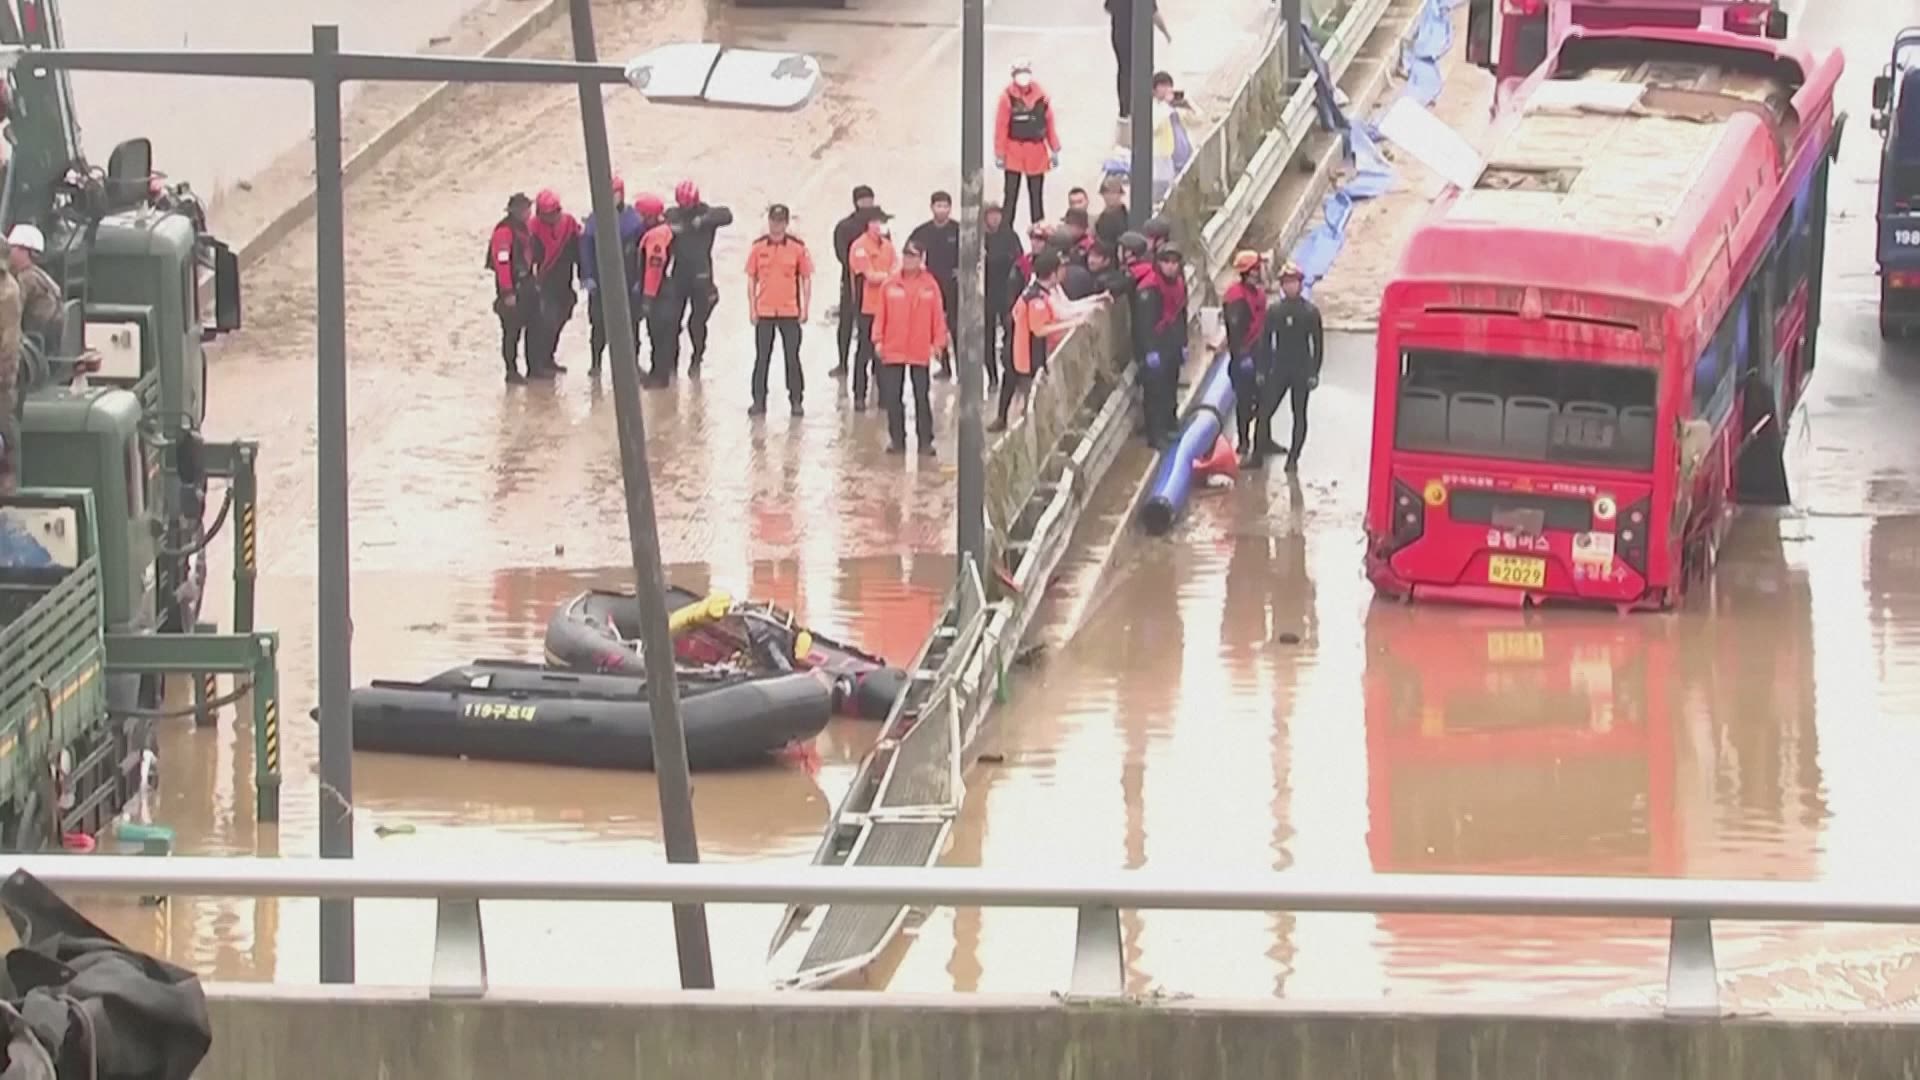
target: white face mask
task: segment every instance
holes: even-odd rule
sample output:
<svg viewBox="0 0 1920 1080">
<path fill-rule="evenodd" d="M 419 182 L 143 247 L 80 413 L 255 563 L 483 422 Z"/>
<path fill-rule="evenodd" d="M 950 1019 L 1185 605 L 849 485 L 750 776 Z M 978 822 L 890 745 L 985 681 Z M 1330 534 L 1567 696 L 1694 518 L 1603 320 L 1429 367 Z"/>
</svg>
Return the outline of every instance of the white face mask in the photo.
<svg viewBox="0 0 1920 1080">
<path fill-rule="evenodd" d="M 1030 87 L 1033 81 L 1033 77 L 1030 73 L 1022 72 L 1014 76 L 1013 81 L 1015 85 L 1023 89 Z"/>
</svg>

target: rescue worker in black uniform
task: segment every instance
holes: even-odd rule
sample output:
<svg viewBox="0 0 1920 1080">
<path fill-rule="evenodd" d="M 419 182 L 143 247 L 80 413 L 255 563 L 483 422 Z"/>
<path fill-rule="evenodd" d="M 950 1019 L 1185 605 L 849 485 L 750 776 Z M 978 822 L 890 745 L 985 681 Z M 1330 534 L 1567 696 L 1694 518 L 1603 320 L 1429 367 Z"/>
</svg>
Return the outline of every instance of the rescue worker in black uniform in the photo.
<svg viewBox="0 0 1920 1080">
<path fill-rule="evenodd" d="M 1135 342 L 1145 350 L 1140 354 L 1139 380 L 1142 386 L 1145 434 L 1149 444 L 1159 451 L 1166 448 L 1178 432 L 1177 381 L 1184 365 L 1189 331 L 1188 292 L 1185 277 L 1184 256 L 1178 248 L 1168 243 L 1154 253 L 1153 263 L 1136 267 L 1132 317 L 1137 329 Z"/>
<path fill-rule="evenodd" d="M 1261 277 L 1261 258 L 1256 252 L 1243 250 L 1235 254 L 1232 265 L 1239 277 L 1228 287 L 1223 298 L 1223 316 L 1230 359 L 1229 372 L 1234 390 L 1239 449 L 1242 468 L 1259 468 L 1262 456 L 1256 451 L 1260 441 L 1269 440 L 1262 388 L 1269 379 L 1267 351 L 1264 347 L 1264 325 L 1268 303 Z"/>
<path fill-rule="evenodd" d="M 1017 264 L 1023 253 L 1019 237 L 1006 221 L 1004 210 L 997 202 L 988 202 L 983 209 L 984 280 L 983 284 L 986 325 L 986 353 L 984 359 L 988 391 L 996 390 L 1000 384 L 1003 355 L 1010 363 L 1011 307 L 1019 292 L 1017 288 Z"/>
<path fill-rule="evenodd" d="M 949 192 L 940 189 L 930 196 L 931 218 L 913 229 L 907 242 L 918 245 L 924 253 L 926 270 L 937 279 L 942 299 L 943 311 L 949 327 L 956 325 L 960 237 L 959 222 L 951 216 L 953 200 Z M 952 379 L 953 345 L 951 340 L 941 355 L 935 377 L 943 380 Z"/>
<path fill-rule="evenodd" d="M 678 328 L 682 315 L 691 350 L 689 374 L 697 376 L 705 357 L 709 323 L 719 297 L 713 274 L 712 248 L 717 230 L 733 223 L 733 215 L 728 207 L 707 205 L 702 199 L 698 186 L 689 180 L 680 183 L 675 190 L 675 207 L 668 212 L 667 219 L 673 234 L 673 255 L 671 266 L 674 286 L 673 297 L 677 306 L 673 321 Z"/>
<path fill-rule="evenodd" d="M 523 193 L 514 193 L 508 201 L 505 214 L 491 234 L 485 268 L 494 276 L 496 294 L 493 309 L 499 319 L 502 336 L 501 350 L 508 384 L 517 384 L 526 381 L 520 370 L 521 341 L 529 340 L 529 361 L 532 360 L 530 334 L 537 316 L 539 300 L 535 287 L 531 241 L 527 223 L 533 208 L 532 200 Z"/>
<path fill-rule="evenodd" d="M 867 212 L 876 205 L 875 192 L 870 186 L 862 184 L 852 188 L 853 211 L 834 226 L 833 237 L 834 251 L 840 266 L 840 288 L 837 316 L 838 363 L 829 373 L 833 378 L 848 375 L 860 313 L 860 300 L 854 289 L 854 276 L 849 263 L 852 244 L 866 231 Z"/>
<path fill-rule="evenodd" d="M 1303 296 L 1304 273 L 1291 261 L 1282 268 L 1279 277 L 1282 295 L 1267 308 L 1264 334 L 1271 375 L 1263 404 L 1265 425 L 1269 433 L 1282 396 L 1289 399 L 1293 426 L 1285 471 L 1295 473 L 1308 431 L 1308 398 L 1318 384 L 1324 356 L 1323 320 L 1317 308 Z M 1258 448 L 1261 453 L 1280 452 L 1269 436 Z"/>
</svg>

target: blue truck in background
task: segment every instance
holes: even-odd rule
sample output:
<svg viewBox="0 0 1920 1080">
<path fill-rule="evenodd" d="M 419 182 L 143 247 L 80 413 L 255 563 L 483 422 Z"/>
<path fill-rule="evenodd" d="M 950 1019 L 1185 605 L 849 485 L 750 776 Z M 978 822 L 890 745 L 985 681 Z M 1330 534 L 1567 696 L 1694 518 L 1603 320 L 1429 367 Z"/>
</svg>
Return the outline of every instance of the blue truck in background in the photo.
<svg viewBox="0 0 1920 1080">
<path fill-rule="evenodd" d="M 1881 281 L 1879 321 L 1882 338 L 1904 337 L 1920 327 L 1920 27 L 1909 27 L 1896 36 L 1888 64 L 1873 82 L 1873 127 L 1883 138 L 1876 213 L 1877 234 L 1876 255 Z"/>
</svg>

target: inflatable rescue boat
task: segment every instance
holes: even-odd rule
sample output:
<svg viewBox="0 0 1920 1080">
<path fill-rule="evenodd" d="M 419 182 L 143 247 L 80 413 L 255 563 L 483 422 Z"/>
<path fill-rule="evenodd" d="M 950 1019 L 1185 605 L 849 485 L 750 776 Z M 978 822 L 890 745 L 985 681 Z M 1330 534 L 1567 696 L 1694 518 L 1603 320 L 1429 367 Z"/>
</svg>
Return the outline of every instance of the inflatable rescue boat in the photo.
<svg viewBox="0 0 1920 1080">
<path fill-rule="evenodd" d="M 631 675 L 571 673 L 509 661 L 478 661 L 442 672 L 423 682 L 379 681 L 352 691 L 351 704 L 355 750 L 436 756 L 459 756 L 530 763 L 633 769 L 652 769 L 651 719 L 645 680 Z M 809 672 L 769 676 L 738 672 L 683 672 L 677 676 L 689 766 L 700 771 L 759 764 L 777 751 L 820 734 L 832 716 L 833 692 L 826 678 Z"/>
<path fill-rule="evenodd" d="M 834 706 L 841 714 L 883 721 L 910 680 L 906 672 L 872 655 L 799 626 L 793 615 L 771 604 L 735 601 L 724 592 L 705 597 L 669 585 L 668 601 L 677 662 L 690 665 L 736 664 L 767 674 L 814 670 L 832 677 Z M 549 666 L 574 671 L 644 674 L 645 665 L 640 652 L 638 602 L 632 595 L 592 589 L 564 604 L 549 620 L 544 649 Z"/>
</svg>

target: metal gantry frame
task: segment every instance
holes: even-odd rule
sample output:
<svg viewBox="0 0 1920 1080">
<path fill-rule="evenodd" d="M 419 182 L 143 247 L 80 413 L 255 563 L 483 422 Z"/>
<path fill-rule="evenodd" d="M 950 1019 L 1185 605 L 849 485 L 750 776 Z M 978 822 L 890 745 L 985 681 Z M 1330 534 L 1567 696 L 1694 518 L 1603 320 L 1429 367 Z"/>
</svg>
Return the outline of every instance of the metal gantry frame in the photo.
<svg viewBox="0 0 1920 1080">
<path fill-rule="evenodd" d="M 438 903 L 432 991 L 437 996 L 480 996 L 488 992 L 481 901 L 651 902 L 684 905 L 707 903 L 1072 909 L 1078 914 L 1069 994 L 1082 999 L 1124 996 L 1126 973 L 1121 934 L 1122 913 L 1165 910 L 1653 920 L 1670 926 L 1664 1013 L 1710 1019 L 1723 1015 L 1712 931 L 1715 921 L 1920 925 L 1920 902 L 1898 881 L 1859 885 L 1742 880 L 1376 874 L 1335 876 L 1286 871 L 1215 872 L 1080 869 L 887 868 L 733 864 L 674 864 L 610 868 L 604 859 L 560 857 L 508 864 L 453 860 L 417 860 L 387 865 L 331 860 L 259 858 L 104 856 L 96 857 L 30 856 L 10 859 L 5 871 L 24 870 L 57 891 L 89 895 L 425 899 Z"/>
<path fill-rule="evenodd" d="M 669 860 L 698 858 L 659 549 L 647 461 L 632 324 L 620 309 L 627 303 L 625 268 L 617 241 L 602 87 L 636 82 L 625 68 L 595 62 L 590 0 L 570 0 L 577 62 L 340 52 L 338 26 L 315 25 L 309 52 L 28 49 L 0 49 L 0 65 L 55 70 L 304 81 L 314 88 L 317 263 L 317 408 L 320 785 L 320 854 L 327 859 L 350 859 L 353 853 L 350 555 L 341 88 L 347 82 L 505 83 L 579 86 L 602 281 L 619 286 L 609 290 L 613 377 L 636 580 L 641 610 L 663 823 Z M 354 975 L 353 897 L 336 893 L 321 899 L 320 974 L 324 982 L 352 982 Z M 710 987 L 712 980 L 703 914 L 697 904 L 682 904 L 675 911 L 683 985 Z M 235 662 L 250 650 L 274 651 L 264 634 L 210 639 L 195 663 Z M 257 740 L 276 735 L 262 747 L 261 759 L 277 768 L 277 705 L 271 718 L 259 718 Z M 126 663 L 167 663 L 140 645 L 123 641 L 114 646 Z M 781 77 L 817 75 L 809 60 Z M 248 520 L 236 535 L 250 547 L 253 533 Z M 251 599 L 252 561 L 246 559 L 245 593 Z"/>
</svg>

